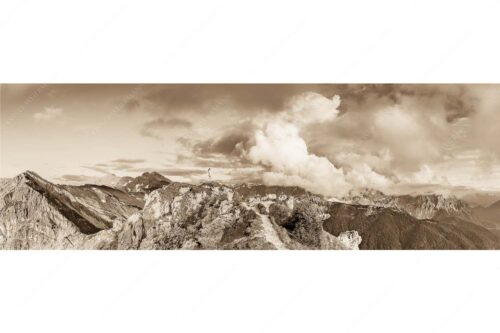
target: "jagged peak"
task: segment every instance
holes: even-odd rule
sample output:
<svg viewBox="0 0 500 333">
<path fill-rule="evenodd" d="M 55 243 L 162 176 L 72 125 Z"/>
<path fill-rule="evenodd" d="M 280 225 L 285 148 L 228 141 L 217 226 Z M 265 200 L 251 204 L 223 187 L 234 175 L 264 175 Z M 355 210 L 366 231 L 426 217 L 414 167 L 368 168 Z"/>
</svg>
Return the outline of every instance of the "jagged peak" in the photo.
<svg viewBox="0 0 500 333">
<path fill-rule="evenodd" d="M 153 172 L 145 172 L 138 177 L 136 178 L 152 178 L 164 180 L 170 181 L 172 181 L 163 175 L 155 171 L 151 171 Z"/>
<path fill-rule="evenodd" d="M 348 197 L 383 197 L 387 196 L 385 193 L 379 190 L 371 188 L 357 188 L 359 189 L 354 189 L 350 190 L 347 196 Z"/>
<path fill-rule="evenodd" d="M 430 192 L 424 193 L 393 194 L 387 194 L 379 190 L 371 188 L 359 188 L 350 190 L 348 194 L 345 198 L 363 197 L 368 198 L 382 198 L 386 197 L 389 198 L 408 197 L 426 200 L 435 200 L 441 202 L 447 201 L 452 202 L 461 202 L 462 200 L 454 195 L 450 194 Z"/>
<path fill-rule="evenodd" d="M 35 172 L 30 170 L 26 170 L 13 178 L 14 181 L 19 183 L 20 182 L 33 181 L 37 181 L 47 183 L 49 182 L 43 178 Z"/>
<path fill-rule="evenodd" d="M 429 193 L 425 194 L 409 195 L 411 197 L 423 200 L 434 202 L 438 204 L 447 204 L 464 205 L 468 205 L 466 202 L 459 198 L 453 195 L 447 195 L 440 193 Z"/>
<path fill-rule="evenodd" d="M 140 175 L 143 176 L 152 176 L 156 175 L 160 176 L 162 175 L 157 172 L 153 171 L 151 172 L 145 172 Z"/>
<path fill-rule="evenodd" d="M 172 183 L 172 181 L 161 174 L 157 172 L 153 171 L 151 172 L 145 172 L 139 176 L 134 178 L 130 177 L 123 177 L 118 184 L 118 187 L 128 192 L 144 192 L 142 191 L 150 192 L 167 185 Z"/>
<path fill-rule="evenodd" d="M 40 177 L 37 173 L 31 170 L 27 170 L 23 172 L 18 175 L 17 177 L 22 176 L 31 176 Z"/>
</svg>

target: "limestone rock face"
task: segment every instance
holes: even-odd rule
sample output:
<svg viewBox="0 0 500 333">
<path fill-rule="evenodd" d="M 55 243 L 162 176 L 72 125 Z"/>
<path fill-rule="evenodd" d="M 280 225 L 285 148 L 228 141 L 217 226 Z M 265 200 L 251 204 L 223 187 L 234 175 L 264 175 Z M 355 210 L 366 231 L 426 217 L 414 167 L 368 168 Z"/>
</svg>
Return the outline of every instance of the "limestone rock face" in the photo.
<svg viewBox="0 0 500 333">
<path fill-rule="evenodd" d="M 173 183 L 147 195 L 144 209 L 127 220 L 118 234 L 118 249 L 292 249 L 351 249 L 357 247 L 339 240 L 322 229 L 322 222 L 327 216 L 318 205 L 314 203 L 314 196 L 306 195 L 293 199 L 305 207 L 315 207 L 316 211 L 309 211 L 306 218 L 301 211 L 289 209 L 288 197 L 250 191 L 240 192 L 236 189 L 216 183 L 208 183 L 197 186 L 188 184 Z M 283 222 L 268 212 L 271 205 L 280 206 L 287 210 L 285 219 L 292 220 L 296 215 L 303 219 L 293 225 L 283 226 Z"/>
<path fill-rule="evenodd" d="M 196 185 L 171 182 L 149 192 L 145 191 L 143 202 L 135 195 L 119 189 L 93 185 L 77 186 L 54 185 L 32 172 L 26 172 L 3 184 L 0 191 L 0 248 L 7 249 L 238 249 L 357 249 L 360 239 L 356 232 L 337 237 L 323 230 L 323 221 L 329 218 L 326 201 L 299 188 L 257 186 L 247 185 L 232 187 L 213 182 Z"/>
<path fill-rule="evenodd" d="M 28 171 L 2 184 L 0 191 L 0 248 L 7 249 L 44 249 L 85 248 L 84 244 L 87 240 L 96 236 L 99 231 L 112 228 L 115 223 L 119 224 L 125 221 L 132 214 L 140 210 L 143 203 L 117 190 L 103 186 L 86 185 L 82 186 L 75 186 L 55 185 L 45 180 L 33 172 Z"/>
<path fill-rule="evenodd" d="M 56 248 L 73 248 L 71 238 L 82 235 L 78 227 L 69 220 L 57 209 L 53 206 L 45 196 L 30 186 L 35 175 L 29 174 L 24 174 L 16 177 L 8 182 L 4 183 L 0 191 L 0 249 L 33 249 Z"/>
<path fill-rule="evenodd" d="M 240 249 L 489 249 L 500 248 L 500 239 L 497 233 L 453 215 L 465 212 L 460 203 L 444 198 L 428 196 L 424 198 L 389 197 L 382 194 L 375 195 L 376 204 L 332 202 L 297 187 L 253 185 L 228 186 L 217 182 L 209 182 L 198 185 L 166 181 L 161 176 L 149 174 L 135 178 L 140 186 L 132 186 L 143 192 L 127 191 L 117 184 L 117 188 L 95 185 L 72 186 L 53 184 L 30 171 L 0 183 L 0 249 Z M 433 214 L 433 219 L 422 218 Z M 153 180 L 146 189 L 147 180 Z"/>
<path fill-rule="evenodd" d="M 450 217 L 460 218 L 465 220 L 474 221 L 472 209 L 467 203 L 455 197 L 446 197 L 440 194 L 406 195 L 396 195 L 398 196 L 387 195 L 379 191 L 368 189 L 363 190 L 363 191 L 352 193 L 347 197 L 342 199 L 344 202 L 359 205 L 390 208 L 405 212 L 418 219 L 436 219 Z"/>
<path fill-rule="evenodd" d="M 360 244 L 362 240 L 361 236 L 359 235 L 357 231 L 344 231 L 346 232 L 341 232 L 338 237 L 338 240 L 348 249 L 358 249 Z"/>
<path fill-rule="evenodd" d="M 228 186 L 217 182 L 209 182 L 197 185 L 169 181 L 161 175 L 148 174 L 135 178 L 136 184 L 130 192 L 119 185 L 115 188 L 99 185 L 68 186 L 54 184 L 29 171 L 11 179 L 0 182 L 0 249 L 260 249 L 495 249 L 500 247 L 500 239 L 497 233 L 455 216 L 467 211 L 459 202 L 436 196 L 418 197 L 391 197 L 375 193 L 372 204 L 360 201 L 354 204 L 343 202 L 332 202 L 297 187 L 253 185 Z M 432 215 L 432 219 L 424 218 Z"/>
</svg>

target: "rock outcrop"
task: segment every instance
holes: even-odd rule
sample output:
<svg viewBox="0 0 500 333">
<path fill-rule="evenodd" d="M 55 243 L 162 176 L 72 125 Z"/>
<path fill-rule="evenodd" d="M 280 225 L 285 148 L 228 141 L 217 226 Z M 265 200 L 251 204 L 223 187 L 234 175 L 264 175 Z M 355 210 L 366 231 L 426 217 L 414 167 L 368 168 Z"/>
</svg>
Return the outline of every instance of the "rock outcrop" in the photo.
<svg viewBox="0 0 500 333">
<path fill-rule="evenodd" d="M 326 202 L 322 198 L 295 187 L 276 187 L 244 185 L 233 187 L 213 182 L 198 185 L 170 182 L 153 175 L 154 182 L 137 181 L 130 194 L 125 190 L 93 185 L 76 186 L 54 185 L 32 172 L 25 172 L 3 185 L 0 192 L 0 248 L 9 249 L 248 249 L 357 249 L 361 239 L 356 231 L 350 231 L 337 237 L 323 229 L 323 221 L 328 218 Z M 144 202 L 135 194 L 144 191 Z M 136 186 L 147 183 L 151 186 Z M 159 182 L 164 184 L 155 189 Z"/>
<path fill-rule="evenodd" d="M 209 182 L 196 185 L 171 181 L 158 174 L 147 174 L 127 180 L 116 188 L 94 185 L 73 186 L 52 184 L 33 172 L 26 172 L 0 184 L 0 249 L 158 249 L 326 249 L 495 249 L 500 247 L 499 234 L 465 219 L 467 210 L 460 202 L 438 197 L 392 197 L 377 193 L 367 202 L 365 196 L 353 199 L 351 203 L 330 201 L 297 187 L 250 185 L 231 186 L 215 182 Z"/>
<path fill-rule="evenodd" d="M 52 184 L 33 172 L 27 171 L 4 183 L 0 189 L 0 248 L 9 249 L 83 248 L 86 240 L 93 237 L 100 231 L 110 229 L 115 224 L 126 221 L 129 216 L 142 208 L 143 203 L 121 191 L 104 186 L 85 185 L 81 186 L 69 186 Z"/>
<path fill-rule="evenodd" d="M 173 183 L 149 194 L 146 198 L 144 210 L 130 217 L 124 224 L 118 235 L 118 249 L 297 249 L 355 249 L 359 243 L 359 238 L 352 242 L 344 242 L 322 229 L 323 220 L 329 216 L 323 213 L 324 208 L 315 201 L 322 201 L 309 193 L 296 197 L 283 194 L 288 191 L 293 193 L 293 189 L 279 188 L 278 194 L 268 192 L 268 188 L 238 187 L 234 188 L 213 182 L 197 185 Z M 279 209 L 282 215 L 272 214 Z"/>
</svg>

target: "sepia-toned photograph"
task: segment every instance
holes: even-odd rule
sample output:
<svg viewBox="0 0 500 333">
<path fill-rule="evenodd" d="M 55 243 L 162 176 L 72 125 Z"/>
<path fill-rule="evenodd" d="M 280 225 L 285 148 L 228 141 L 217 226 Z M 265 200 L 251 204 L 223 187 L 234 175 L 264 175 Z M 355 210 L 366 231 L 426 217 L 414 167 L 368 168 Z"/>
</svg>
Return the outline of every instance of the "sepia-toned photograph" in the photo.
<svg viewBox="0 0 500 333">
<path fill-rule="evenodd" d="M 65 249 L 124 250 L 378 250 L 500 249 L 500 152 L 498 126 L 500 122 L 500 85 L 445 84 L 1 84 L 0 250 Z"/>
<path fill-rule="evenodd" d="M 497 333 L 500 289 L 500 85 L 499 2 L 490 0 L 460 1 L 343 0 L 245 1 L 215 0 L 104 0 L 66 1 L 0 0 L 0 329 L 2 333 L 172 332 L 177 333 L 331 332 L 352 333 Z"/>
</svg>

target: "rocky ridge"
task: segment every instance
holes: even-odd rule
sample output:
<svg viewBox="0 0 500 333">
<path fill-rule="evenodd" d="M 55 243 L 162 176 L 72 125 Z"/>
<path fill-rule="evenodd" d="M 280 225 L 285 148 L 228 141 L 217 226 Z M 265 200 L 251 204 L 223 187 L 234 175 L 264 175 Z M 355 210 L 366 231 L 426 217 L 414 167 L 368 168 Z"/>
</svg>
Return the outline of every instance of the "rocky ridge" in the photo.
<svg viewBox="0 0 500 333">
<path fill-rule="evenodd" d="M 29 171 L 0 184 L 0 249 L 262 249 L 499 249 L 500 239 L 498 233 L 468 220 L 470 208 L 457 200 L 433 195 L 416 197 L 406 196 L 396 197 L 373 191 L 335 201 L 311 193 L 299 187 L 272 186 L 245 184 L 234 186 L 209 181 L 198 185 L 173 182 L 159 174 L 147 173 L 135 178 L 122 179 L 122 183 L 114 187 L 87 184 L 82 186 L 59 185 L 48 182 L 35 173 Z M 491 205 L 490 214 L 495 214 L 499 205 Z"/>
<path fill-rule="evenodd" d="M 328 210 L 329 218 L 324 221 L 323 228 L 330 233 L 334 234 L 350 230 L 357 230 L 363 241 L 360 244 L 360 249 L 459 249 L 500 249 L 500 239 L 499 234 L 472 222 L 455 217 L 450 217 L 439 219 L 418 219 L 404 211 L 389 207 L 335 203 L 331 203 Z"/>
<path fill-rule="evenodd" d="M 343 231 L 336 236 L 323 230 L 323 221 L 329 218 L 326 201 L 299 188 L 256 186 L 245 185 L 233 187 L 213 182 L 196 185 L 172 182 L 150 174 L 145 174 L 116 188 L 95 185 L 73 186 L 52 184 L 32 172 L 26 172 L 3 184 L 0 190 L 0 248 L 7 249 L 233 249 L 357 249 L 361 239 L 356 231 Z M 138 191 L 143 194 L 143 201 L 135 195 Z"/>
<path fill-rule="evenodd" d="M 440 194 L 399 195 L 387 195 L 380 191 L 370 189 L 366 189 L 358 192 L 353 192 L 347 197 L 343 199 L 345 202 L 358 205 L 381 207 L 390 208 L 400 211 L 405 212 L 418 219 L 437 219 L 449 217 L 455 217 L 470 221 L 474 220 L 473 212 L 469 204 L 455 197 L 446 197 Z"/>
</svg>

